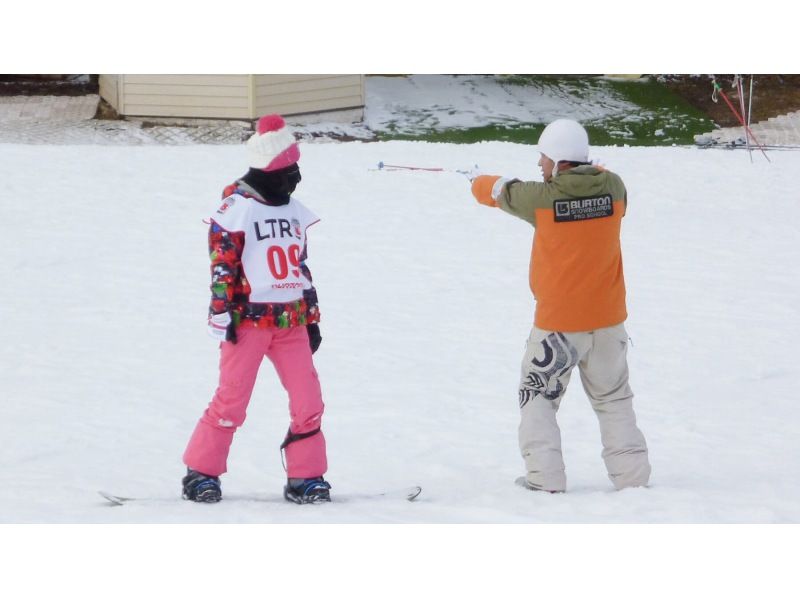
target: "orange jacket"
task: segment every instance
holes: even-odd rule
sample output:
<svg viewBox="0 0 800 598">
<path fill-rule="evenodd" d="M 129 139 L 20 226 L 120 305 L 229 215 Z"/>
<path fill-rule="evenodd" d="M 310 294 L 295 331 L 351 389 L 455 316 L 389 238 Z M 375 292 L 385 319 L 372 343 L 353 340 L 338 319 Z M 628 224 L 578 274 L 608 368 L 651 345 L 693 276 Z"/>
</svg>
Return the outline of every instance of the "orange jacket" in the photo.
<svg viewBox="0 0 800 598">
<path fill-rule="evenodd" d="M 478 200 L 486 205 L 494 205 L 531 223 L 535 228 L 529 274 L 531 288 L 536 300 L 535 324 L 539 329 L 567 332 L 587 331 L 619 324 L 627 318 L 620 238 L 621 220 L 627 207 L 627 192 L 619 175 L 593 166 L 579 166 L 561 172 L 548 183 L 525 182 L 481 175 L 473 181 L 473 192 Z"/>
</svg>

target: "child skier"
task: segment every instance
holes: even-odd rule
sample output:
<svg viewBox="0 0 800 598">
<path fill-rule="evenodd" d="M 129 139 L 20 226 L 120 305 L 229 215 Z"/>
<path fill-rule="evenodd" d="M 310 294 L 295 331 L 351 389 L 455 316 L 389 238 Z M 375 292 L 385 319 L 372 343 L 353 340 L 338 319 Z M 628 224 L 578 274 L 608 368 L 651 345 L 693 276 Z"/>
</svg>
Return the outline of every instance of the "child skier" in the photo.
<svg viewBox="0 0 800 598">
<path fill-rule="evenodd" d="M 300 156 L 297 141 L 281 116 L 273 114 L 260 117 L 256 130 L 247 143 L 250 171 L 223 191 L 223 202 L 210 220 L 211 296 L 207 332 L 221 344 L 219 386 L 197 425 L 182 458 L 188 470 L 182 481 L 184 499 L 200 502 L 218 502 L 222 497 L 219 476 L 227 471 L 227 458 L 236 428 L 242 425 L 263 356 L 269 357 L 289 395 L 290 427 L 280 450 L 285 450 L 287 477 L 284 498 L 297 504 L 330 501 L 330 485 L 322 478 L 327 469 L 326 446 L 320 423 L 324 409 L 318 377 L 311 358 L 321 341 L 316 291 L 306 264 L 306 229 L 320 219 L 291 195 L 301 179 L 298 161 Z"/>
</svg>

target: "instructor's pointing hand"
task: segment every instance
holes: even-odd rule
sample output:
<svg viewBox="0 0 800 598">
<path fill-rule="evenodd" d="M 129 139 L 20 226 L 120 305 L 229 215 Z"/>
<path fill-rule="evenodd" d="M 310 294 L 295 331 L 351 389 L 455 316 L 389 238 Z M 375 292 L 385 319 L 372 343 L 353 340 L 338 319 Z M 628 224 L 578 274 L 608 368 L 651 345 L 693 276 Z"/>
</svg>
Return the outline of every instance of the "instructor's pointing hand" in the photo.
<svg viewBox="0 0 800 598">
<path fill-rule="evenodd" d="M 473 195 L 479 203 L 491 207 L 497 207 L 497 202 L 494 197 L 493 190 L 496 184 L 501 178 L 500 176 L 490 175 L 479 175 L 473 179 L 471 189 Z"/>
</svg>

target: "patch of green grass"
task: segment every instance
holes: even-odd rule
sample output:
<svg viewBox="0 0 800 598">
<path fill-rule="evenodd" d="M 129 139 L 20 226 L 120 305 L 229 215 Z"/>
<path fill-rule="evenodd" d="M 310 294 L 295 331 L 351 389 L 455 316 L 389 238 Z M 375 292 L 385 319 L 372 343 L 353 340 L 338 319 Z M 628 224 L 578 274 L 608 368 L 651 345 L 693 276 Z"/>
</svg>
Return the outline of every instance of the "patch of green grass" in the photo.
<svg viewBox="0 0 800 598">
<path fill-rule="evenodd" d="M 515 86 L 552 87 L 560 94 L 567 94 L 575 101 L 583 103 L 602 102 L 604 98 L 612 97 L 617 104 L 629 103 L 632 108 L 621 113 L 617 110 L 600 110 L 600 112 L 617 112 L 612 115 L 583 120 L 593 145 L 630 145 L 645 146 L 692 145 L 696 134 L 708 132 L 714 128 L 713 122 L 663 85 L 651 78 L 639 80 L 614 80 L 590 76 L 571 76 L 511 75 L 501 78 L 501 85 Z M 535 144 L 546 123 L 529 122 L 494 124 L 482 127 L 444 130 L 421 126 L 411 132 L 390 131 L 377 134 L 380 140 L 402 139 L 449 143 L 471 143 L 494 140 L 530 144 Z M 423 117 L 418 115 L 407 115 L 407 122 L 423 122 Z"/>
<path fill-rule="evenodd" d="M 418 134 L 404 133 L 381 133 L 377 135 L 380 140 L 420 140 L 444 143 L 473 143 L 493 140 L 532 144 L 536 143 L 545 125 L 535 124 L 524 124 L 515 126 L 499 125 L 492 125 L 481 127 L 462 129 L 450 129 L 439 131 L 429 129 Z"/>
<path fill-rule="evenodd" d="M 707 132 L 714 128 L 714 123 L 701 112 L 693 107 L 666 87 L 653 79 L 634 81 L 622 81 L 602 79 L 598 81 L 638 108 L 637 113 L 587 123 L 587 128 L 593 136 L 593 144 L 604 145 L 626 143 L 630 145 L 651 145 L 694 144 L 694 135 Z"/>
</svg>

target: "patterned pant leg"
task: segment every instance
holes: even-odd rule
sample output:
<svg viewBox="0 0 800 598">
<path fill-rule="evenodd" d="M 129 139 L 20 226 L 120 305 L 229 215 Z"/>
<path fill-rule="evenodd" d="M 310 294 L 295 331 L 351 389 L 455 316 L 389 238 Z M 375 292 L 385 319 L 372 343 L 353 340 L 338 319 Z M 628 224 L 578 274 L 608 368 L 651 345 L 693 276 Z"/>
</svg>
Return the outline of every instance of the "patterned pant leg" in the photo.
<svg viewBox="0 0 800 598">
<path fill-rule="evenodd" d="M 529 485 L 535 488 L 552 491 L 564 491 L 566 487 L 565 469 L 561 449 L 561 436 L 556 416 L 561 400 L 567 388 L 572 370 L 579 360 L 579 353 L 574 343 L 573 335 L 547 331 L 534 328 L 529 338 L 522 364 L 519 397 L 521 420 L 519 428 L 519 446 L 526 468 L 526 479 Z"/>
</svg>

